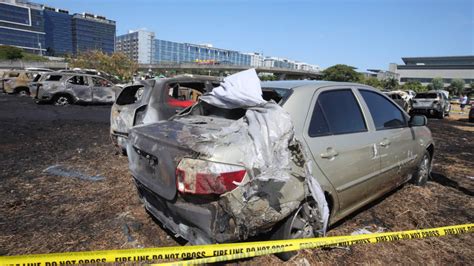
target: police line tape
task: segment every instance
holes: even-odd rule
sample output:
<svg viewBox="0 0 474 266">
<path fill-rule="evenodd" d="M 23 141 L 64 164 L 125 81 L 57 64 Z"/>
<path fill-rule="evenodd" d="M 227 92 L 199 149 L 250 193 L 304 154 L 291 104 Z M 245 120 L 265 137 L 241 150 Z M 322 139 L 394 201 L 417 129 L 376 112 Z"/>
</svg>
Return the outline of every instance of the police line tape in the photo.
<svg viewBox="0 0 474 266">
<path fill-rule="evenodd" d="M 0 265 L 6 265 L 51 266 L 71 264 L 124 263 L 134 262 L 147 263 L 184 259 L 180 261 L 165 262 L 159 265 L 189 265 L 219 262 L 252 257 L 282 252 L 296 251 L 300 249 L 349 246 L 355 244 L 388 242 L 402 240 L 463 234 L 474 232 L 474 224 L 465 224 L 435 228 L 383 233 L 364 234 L 351 236 L 339 236 L 299 239 L 235 243 L 193 246 L 179 246 L 155 248 L 75 252 L 10 256 L 0 256 Z"/>
</svg>

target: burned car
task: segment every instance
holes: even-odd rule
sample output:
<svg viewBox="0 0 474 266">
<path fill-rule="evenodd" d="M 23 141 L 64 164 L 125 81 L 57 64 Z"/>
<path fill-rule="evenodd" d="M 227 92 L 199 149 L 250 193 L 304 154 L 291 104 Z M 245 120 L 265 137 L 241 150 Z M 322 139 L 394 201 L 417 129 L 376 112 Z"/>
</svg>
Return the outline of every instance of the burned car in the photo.
<svg viewBox="0 0 474 266">
<path fill-rule="evenodd" d="M 425 126 L 427 119 L 423 116 L 410 117 L 390 99 L 373 88 L 361 84 L 317 81 L 278 81 L 261 83 L 247 71 L 226 78 L 220 87 L 201 97 L 199 102 L 171 119 L 132 127 L 127 148 L 130 169 L 140 197 L 148 211 L 170 230 L 193 244 L 218 243 L 244 240 L 267 231 L 276 239 L 302 238 L 324 235 L 327 227 L 400 185 L 411 180 L 414 184 L 423 185 L 429 178 L 434 149 L 430 130 Z M 278 255 L 287 260 L 291 254 Z"/>
<path fill-rule="evenodd" d="M 122 87 L 116 86 L 110 81 L 98 76 L 92 75 L 72 73 L 54 72 L 44 74 L 42 76 L 38 81 L 34 81 L 29 84 L 32 95 L 37 101 L 37 103 L 52 103 L 56 105 L 66 105 L 76 103 L 114 103 L 116 96 L 120 91 Z"/>
<path fill-rule="evenodd" d="M 412 102 L 412 108 L 410 111 L 411 114 L 416 114 L 435 115 L 442 120 L 444 117 L 449 115 L 451 109 L 451 105 L 448 98 L 448 92 L 441 90 L 433 90 L 426 92 L 422 93 L 418 93 L 414 98 Z"/>
<path fill-rule="evenodd" d="M 212 90 L 212 88 L 219 85 L 219 79 L 215 77 L 192 75 L 180 75 L 175 77 L 156 80 L 152 79 L 138 82 L 123 88 L 112 107 L 110 123 L 111 123 L 110 132 L 113 143 L 125 154 L 126 143 L 128 136 L 128 132 L 131 127 L 143 123 L 144 115 L 148 108 L 155 110 L 156 116 L 148 118 L 146 122 L 149 123 L 167 119 L 176 114 L 185 108 L 193 105 L 202 94 Z M 149 101 L 153 97 L 153 102 Z"/>
<path fill-rule="evenodd" d="M 29 84 L 39 73 L 42 73 L 42 71 L 18 70 L 12 70 L 10 71 L 5 71 L 2 78 L 1 83 L 2 83 L 1 88 L 5 93 L 14 94 L 18 94 L 22 96 L 30 95 Z"/>
</svg>

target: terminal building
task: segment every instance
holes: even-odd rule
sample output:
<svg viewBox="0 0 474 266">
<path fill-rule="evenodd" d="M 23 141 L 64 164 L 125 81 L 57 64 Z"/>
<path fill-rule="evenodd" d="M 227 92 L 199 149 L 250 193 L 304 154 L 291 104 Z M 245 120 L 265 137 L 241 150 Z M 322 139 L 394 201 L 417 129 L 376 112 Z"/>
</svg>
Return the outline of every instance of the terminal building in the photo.
<svg viewBox="0 0 474 266">
<path fill-rule="evenodd" d="M 439 77 L 443 79 L 446 88 L 450 84 L 453 79 L 461 79 L 465 81 L 466 87 L 471 83 L 474 82 L 474 56 L 445 56 L 441 57 L 406 57 L 402 58 L 404 65 L 398 65 L 393 63 L 389 65 L 389 71 L 395 73 L 399 80 L 400 84 L 403 84 L 409 81 L 418 81 L 427 86 L 433 78 Z"/>
<path fill-rule="evenodd" d="M 93 50 L 100 50 L 106 53 L 113 53 L 115 46 L 115 36 L 116 28 L 115 21 L 109 20 L 102 16 L 84 13 L 80 14 L 69 14 L 69 11 L 50 7 L 22 0 L 0 0 L 0 45 L 9 45 L 21 48 L 28 52 L 44 55 L 61 56 L 68 54 L 75 54 L 82 51 Z"/>
<path fill-rule="evenodd" d="M 43 54 L 46 52 L 45 41 L 45 36 L 43 10 L 41 5 L 21 1 L 7 0 L 0 0 L 0 44 L 13 46 L 21 48 L 30 53 Z"/>
<path fill-rule="evenodd" d="M 117 52 L 121 52 L 126 54 L 132 59 L 139 63 L 144 64 L 188 63 L 207 64 L 226 64 L 250 66 L 251 56 L 232 50 L 216 48 L 209 44 L 195 44 L 174 42 L 154 38 L 155 34 L 152 32 L 141 30 L 136 30 L 116 37 L 116 44 L 115 48 Z"/>
</svg>

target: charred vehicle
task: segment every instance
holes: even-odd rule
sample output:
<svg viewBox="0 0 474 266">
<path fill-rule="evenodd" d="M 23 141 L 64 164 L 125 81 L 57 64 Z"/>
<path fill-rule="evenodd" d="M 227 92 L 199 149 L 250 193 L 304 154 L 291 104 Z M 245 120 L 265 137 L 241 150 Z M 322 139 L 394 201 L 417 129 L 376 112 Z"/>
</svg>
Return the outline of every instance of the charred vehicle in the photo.
<svg viewBox="0 0 474 266">
<path fill-rule="evenodd" d="M 38 103 L 43 102 L 52 103 L 56 105 L 65 105 L 82 102 L 83 103 L 114 103 L 116 96 L 122 88 L 120 86 L 116 86 L 111 82 L 99 76 L 82 74 L 57 72 L 45 73 L 38 81 L 31 82 L 29 86 L 33 96 L 37 101 Z"/>
<path fill-rule="evenodd" d="M 143 123 L 144 115 L 148 108 L 153 109 L 156 116 L 148 118 L 147 123 L 158 122 L 156 121 L 167 119 L 176 114 L 185 108 L 193 105 L 202 94 L 206 92 L 211 91 L 213 87 L 219 85 L 219 79 L 215 77 L 191 75 L 181 75 L 176 77 L 157 80 L 152 79 L 138 82 L 132 85 L 123 88 L 112 107 L 110 124 L 111 122 L 110 132 L 113 143 L 121 150 L 125 152 L 129 129 L 133 126 Z M 151 98 L 153 98 L 153 102 L 149 103 Z"/>
<path fill-rule="evenodd" d="M 43 72 L 34 71 L 16 70 L 9 71 L 5 71 L 3 75 L 1 83 L 2 83 L 1 87 L 5 93 L 14 94 L 18 94 L 23 96 L 30 95 L 29 84 L 38 74 Z"/>
<path fill-rule="evenodd" d="M 448 99 L 448 95 L 443 91 L 430 91 L 423 93 L 418 93 L 414 98 L 412 102 L 412 108 L 410 112 L 412 114 L 418 114 L 435 115 L 442 120 L 444 117 L 449 115 L 451 109 L 451 105 Z"/>
<path fill-rule="evenodd" d="M 411 104 L 408 99 L 407 94 L 403 92 L 393 91 L 395 92 L 385 92 L 385 94 L 401 107 L 401 108 L 407 112 L 409 111 Z"/>
<path fill-rule="evenodd" d="M 221 85 L 202 97 L 198 103 L 166 121 L 136 126 L 131 129 L 127 148 L 130 169 L 140 196 L 147 210 L 167 228 L 194 244 L 217 243 L 244 240 L 264 232 L 270 232 L 274 239 L 302 238 L 324 235 L 327 227 L 409 180 L 422 186 L 429 178 L 434 149 L 430 130 L 425 126 L 427 119 L 423 116 L 410 117 L 390 99 L 372 88 L 362 84 L 309 81 L 279 81 L 254 84 L 252 76 L 232 80 L 230 75 Z M 293 254 L 280 254 L 281 259 L 288 259 Z"/>
</svg>

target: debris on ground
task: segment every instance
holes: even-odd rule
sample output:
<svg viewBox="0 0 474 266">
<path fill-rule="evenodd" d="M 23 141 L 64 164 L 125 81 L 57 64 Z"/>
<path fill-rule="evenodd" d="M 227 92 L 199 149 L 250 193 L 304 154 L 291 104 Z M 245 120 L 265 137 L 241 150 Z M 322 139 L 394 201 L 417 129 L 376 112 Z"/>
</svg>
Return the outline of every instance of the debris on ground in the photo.
<svg viewBox="0 0 474 266">
<path fill-rule="evenodd" d="M 76 178 L 89 181 L 101 181 L 105 179 L 105 177 L 98 175 L 93 176 L 85 174 L 77 170 L 71 169 L 67 167 L 60 165 L 54 165 L 42 170 L 46 173 L 53 175 L 64 177 L 69 177 Z"/>
</svg>

